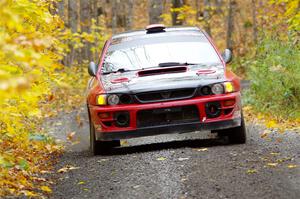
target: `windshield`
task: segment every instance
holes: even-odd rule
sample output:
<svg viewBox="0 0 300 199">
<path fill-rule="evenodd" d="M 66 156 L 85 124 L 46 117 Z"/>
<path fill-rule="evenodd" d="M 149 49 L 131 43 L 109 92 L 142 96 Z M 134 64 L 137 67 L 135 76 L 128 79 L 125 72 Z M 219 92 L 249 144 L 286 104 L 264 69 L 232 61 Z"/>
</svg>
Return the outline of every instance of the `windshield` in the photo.
<svg viewBox="0 0 300 199">
<path fill-rule="evenodd" d="M 162 63 L 174 62 L 183 63 L 188 63 L 204 65 L 217 64 L 222 64 L 216 52 L 212 46 L 204 36 L 198 35 L 196 36 L 184 35 L 182 36 L 163 36 L 151 38 L 147 38 L 125 41 L 111 45 L 108 49 L 104 62 L 102 70 L 103 73 L 107 73 L 120 70 L 124 71 L 129 70 L 138 70 L 158 66 Z"/>
</svg>

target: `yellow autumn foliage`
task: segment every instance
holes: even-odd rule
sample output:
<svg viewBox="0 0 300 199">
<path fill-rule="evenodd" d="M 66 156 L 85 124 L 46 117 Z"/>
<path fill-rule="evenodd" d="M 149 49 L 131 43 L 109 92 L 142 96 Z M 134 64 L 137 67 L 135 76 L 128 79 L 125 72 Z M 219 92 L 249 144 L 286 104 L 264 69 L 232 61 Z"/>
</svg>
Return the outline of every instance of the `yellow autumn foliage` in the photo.
<svg viewBox="0 0 300 199">
<path fill-rule="evenodd" d="M 59 63 L 63 57 L 64 53 L 68 51 L 67 40 L 79 44 L 82 38 L 92 42 L 94 40 L 93 36 L 85 33 L 76 37 L 68 30 L 64 28 L 64 22 L 56 15 L 52 15 L 49 10 L 53 5 L 54 0 L 0 0 L 0 7 L 0 85 L 0 196 L 9 195 L 25 195 L 29 197 L 38 196 L 45 192 L 51 191 L 45 181 L 41 181 L 37 175 L 49 170 L 54 157 L 60 153 L 61 147 L 56 145 L 54 141 L 43 132 L 40 125 L 44 118 L 56 115 L 56 111 L 65 110 L 65 106 L 71 108 L 82 103 L 83 93 L 87 79 L 86 70 L 78 67 L 65 67 Z M 41 187 L 41 189 L 34 188 Z"/>
</svg>

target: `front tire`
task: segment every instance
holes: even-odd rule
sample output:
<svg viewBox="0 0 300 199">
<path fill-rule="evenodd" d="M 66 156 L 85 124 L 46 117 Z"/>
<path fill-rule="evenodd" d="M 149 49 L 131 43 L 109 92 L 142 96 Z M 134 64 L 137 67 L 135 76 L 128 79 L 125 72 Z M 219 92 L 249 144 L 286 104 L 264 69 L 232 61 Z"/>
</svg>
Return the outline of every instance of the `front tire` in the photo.
<svg viewBox="0 0 300 199">
<path fill-rule="evenodd" d="M 246 143 L 246 132 L 245 123 L 243 115 L 242 114 L 241 121 L 241 125 L 237 127 L 226 129 L 219 131 L 218 134 L 220 137 L 227 136 L 228 136 L 229 142 L 233 144 L 242 144 Z"/>
<path fill-rule="evenodd" d="M 113 147 L 115 147 L 120 146 L 120 142 L 119 140 L 109 141 L 97 141 L 95 135 L 95 130 L 94 126 L 90 121 L 90 149 L 93 155 L 100 155 L 109 154 L 111 151 Z"/>
</svg>

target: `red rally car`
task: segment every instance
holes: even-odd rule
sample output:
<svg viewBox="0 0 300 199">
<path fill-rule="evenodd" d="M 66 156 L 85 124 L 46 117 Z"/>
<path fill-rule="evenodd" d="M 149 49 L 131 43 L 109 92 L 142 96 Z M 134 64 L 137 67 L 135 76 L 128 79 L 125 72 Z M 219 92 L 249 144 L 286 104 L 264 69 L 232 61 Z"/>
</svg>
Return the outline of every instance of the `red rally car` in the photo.
<svg viewBox="0 0 300 199">
<path fill-rule="evenodd" d="M 218 51 L 207 34 L 197 27 L 171 27 L 167 28 L 161 24 L 147 26 L 145 30 L 134 31 L 117 34 L 106 42 L 98 64 L 91 62 L 87 71 L 92 76 L 88 86 L 87 104 L 90 124 L 90 146 L 93 154 L 105 153 L 112 147 L 120 145 L 120 139 L 125 139 L 144 136 L 171 133 L 181 133 L 202 130 L 209 130 L 221 136 L 228 136 L 230 143 L 246 143 L 246 133 L 241 104 L 240 82 L 238 77 L 226 68 L 226 63 L 231 62 L 231 51 L 226 49 L 222 55 Z"/>
</svg>

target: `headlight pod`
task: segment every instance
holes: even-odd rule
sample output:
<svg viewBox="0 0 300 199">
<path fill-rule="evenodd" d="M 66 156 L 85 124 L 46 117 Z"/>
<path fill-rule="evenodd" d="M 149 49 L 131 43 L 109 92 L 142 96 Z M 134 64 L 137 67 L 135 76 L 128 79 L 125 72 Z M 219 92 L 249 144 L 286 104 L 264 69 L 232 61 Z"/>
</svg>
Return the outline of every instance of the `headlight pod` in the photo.
<svg viewBox="0 0 300 199">
<path fill-rule="evenodd" d="M 98 95 L 96 99 L 96 104 L 99 105 L 112 105 L 112 106 L 120 104 L 131 104 L 133 101 L 133 99 L 131 95 L 127 94 L 100 94 L 102 95 Z"/>
<path fill-rule="evenodd" d="M 223 94 L 224 92 L 224 88 L 222 84 L 216 84 L 212 85 L 211 89 L 212 93 L 216 95 L 219 94 Z"/>
<path fill-rule="evenodd" d="M 199 91 L 200 92 L 199 94 L 203 96 L 213 95 L 217 95 L 226 93 L 230 93 L 235 92 L 235 90 L 234 86 L 232 82 L 224 82 L 222 83 L 218 83 L 205 86 L 201 87 Z"/>
<path fill-rule="evenodd" d="M 115 105 L 119 104 L 120 100 L 119 96 L 115 94 L 111 94 L 113 95 L 109 95 L 107 98 L 107 101 L 109 105 Z"/>
</svg>

